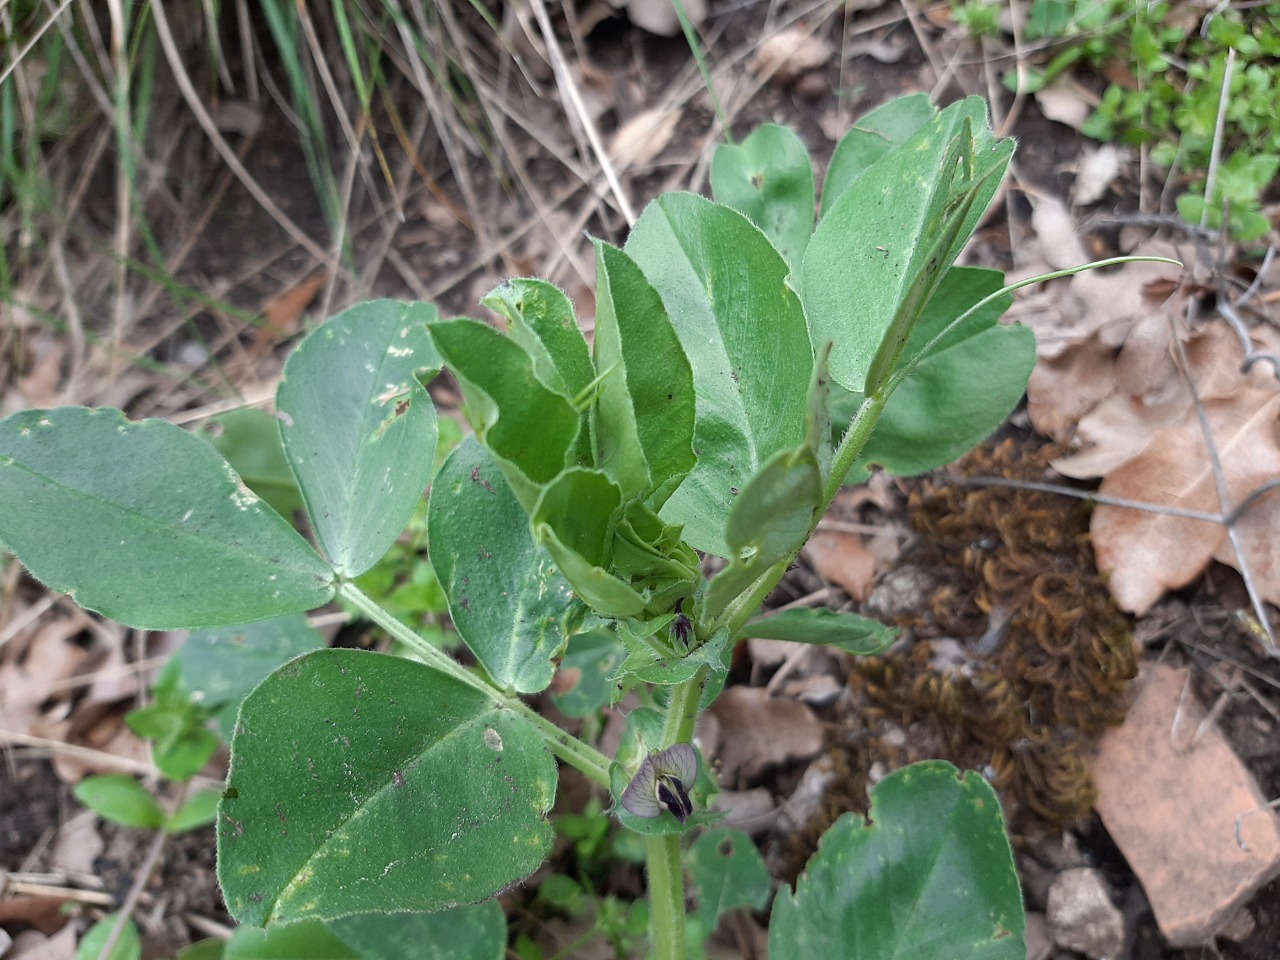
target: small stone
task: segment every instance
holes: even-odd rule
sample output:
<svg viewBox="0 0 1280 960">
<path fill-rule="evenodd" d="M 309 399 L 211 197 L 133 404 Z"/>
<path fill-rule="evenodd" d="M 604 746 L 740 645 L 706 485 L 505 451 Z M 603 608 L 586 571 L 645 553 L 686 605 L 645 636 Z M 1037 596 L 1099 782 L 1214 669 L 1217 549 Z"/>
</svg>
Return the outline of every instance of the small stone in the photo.
<svg viewBox="0 0 1280 960">
<path fill-rule="evenodd" d="M 1105 734 L 1092 772 L 1099 797 L 1094 807 L 1144 889 L 1162 933 L 1173 947 L 1190 947 L 1209 942 L 1256 891 L 1280 873 L 1280 821 L 1250 773 L 1215 725 L 1202 726 L 1204 711 L 1187 690 L 1188 671 L 1158 664 L 1143 676 L 1141 692 L 1122 726 Z"/>
<path fill-rule="evenodd" d="M 1252 937 L 1257 928 L 1257 922 L 1251 912 L 1247 908 L 1241 907 L 1232 917 L 1222 929 L 1219 934 L 1220 938 L 1236 943 L 1241 943 Z"/>
<path fill-rule="evenodd" d="M 811 102 L 817 102 L 825 96 L 830 93 L 830 86 L 826 78 L 819 73 L 814 72 L 804 74 L 796 81 L 795 88 L 796 95 L 801 99 Z"/>
<path fill-rule="evenodd" d="M 1094 960 L 1115 960 L 1121 956 L 1124 946 L 1124 920 L 1121 911 L 1112 903 L 1106 882 L 1101 872 L 1092 868 L 1074 868 L 1057 875 L 1048 893 L 1046 915 L 1055 943 L 1062 948 L 1077 951 Z"/>
</svg>

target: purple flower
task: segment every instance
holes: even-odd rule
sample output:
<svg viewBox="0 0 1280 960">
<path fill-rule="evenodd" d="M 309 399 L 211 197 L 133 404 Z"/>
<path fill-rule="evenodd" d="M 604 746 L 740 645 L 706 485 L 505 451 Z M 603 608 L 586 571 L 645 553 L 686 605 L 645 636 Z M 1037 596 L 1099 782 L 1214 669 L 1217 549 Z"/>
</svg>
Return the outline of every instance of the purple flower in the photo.
<svg viewBox="0 0 1280 960">
<path fill-rule="evenodd" d="M 691 743 L 677 743 L 661 751 L 649 754 L 620 797 L 624 809 L 639 817 L 654 818 L 659 816 L 664 808 L 671 812 L 683 825 L 692 811 L 692 804 L 687 791 L 696 778 L 698 769 L 698 755 Z"/>
</svg>

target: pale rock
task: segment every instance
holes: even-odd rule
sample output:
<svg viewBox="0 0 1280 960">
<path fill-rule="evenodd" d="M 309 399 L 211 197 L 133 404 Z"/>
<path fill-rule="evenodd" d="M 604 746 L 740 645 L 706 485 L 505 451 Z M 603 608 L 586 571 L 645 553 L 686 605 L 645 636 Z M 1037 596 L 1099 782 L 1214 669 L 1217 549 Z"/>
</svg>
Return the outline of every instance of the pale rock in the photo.
<svg viewBox="0 0 1280 960">
<path fill-rule="evenodd" d="M 824 755 L 810 764 L 806 769 L 797 788 L 783 806 L 778 822 L 779 828 L 783 833 L 794 833 L 808 826 L 817 816 L 822 799 L 836 778 L 831 759 Z"/>
<path fill-rule="evenodd" d="M 1063 871 L 1053 882 L 1048 893 L 1046 916 L 1055 943 L 1062 948 L 1081 952 L 1093 960 L 1119 960 L 1124 947 L 1124 921 L 1122 913 L 1111 901 L 1106 881 L 1100 871 L 1085 867 Z"/>
<path fill-rule="evenodd" d="M 714 797 L 711 804 L 712 809 L 727 814 L 722 825 L 740 828 L 754 838 L 767 833 L 775 824 L 779 815 L 779 808 L 771 792 L 762 786 L 742 791 L 723 790 Z"/>
<path fill-rule="evenodd" d="M 1159 664 L 1143 674 L 1141 690 L 1123 725 L 1105 734 L 1092 773 L 1099 794 L 1095 809 L 1143 887 L 1163 935 L 1174 947 L 1190 947 L 1207 943 L 1225 927 L 1239 908 L 1280 872 L 1280 820 L 1252 776 L 1215 725 L 1203 723 L 1204 712 L 1188 689 L 1188 671 Z"/>
</svg>

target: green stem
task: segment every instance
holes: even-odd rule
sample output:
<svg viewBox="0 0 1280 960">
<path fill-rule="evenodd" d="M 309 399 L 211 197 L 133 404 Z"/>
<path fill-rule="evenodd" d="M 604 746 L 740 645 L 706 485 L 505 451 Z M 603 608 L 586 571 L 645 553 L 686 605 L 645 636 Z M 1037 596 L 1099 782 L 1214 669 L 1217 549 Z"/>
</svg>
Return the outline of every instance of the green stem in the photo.
<svg viewBox="0 0 1280 960">
<path fill-rule="evenodd" d="M 652 957 L 658 960 L 684 960 L 686 952 L 684 886 L 678 834 L 646 837 L 646 859 L 649 881 Z M 709 676 L 709 669 L 704 666 L 690 680 L 672 687 L 663 727 L 661 747 L 665 749 L 675 743 L 692 741 L 702 693 Z"/>
<path fill-rule="evenodd" d="M 672 687 L 671 696 L 667 709 L 662 736 L 661 745 L 663 750 L 677 742 L 692 742 L 701 696 L 708 679 L 709 667 L 703 666 L 690 680 Z"/>
<path fill-rule="evenodd" d="M 821 508 L 817 513 L 817 521 L 821 519 L 839 491 L 857 459 L 861 454 L 879 419 L 892 391 L 885 390 L 864 399 L 843 437 L 833 457 Z"/>
<path fill-rule="evenodd" d="M 679 833 L 646 837 L 646 849 L 651 917 L 651 957 L 655 960 L 684 960 L 686 952 L 685 913 L 683 876 L 681 861 Z"/>
<path fill-rule="evenodd" d="M 339 586 L 338 593 L 371 620 L 414 651 L 430 667 L 485 695 L 497 705 L 517 713 L 529 722 L 544 740 L 553 754 L 577 769 L 590 779 L 607 789 L 610 785 L 609 772 L 610 760 L 592 747 L 559 728 L 519 699 L 500 690 L 481 677 L 463 667 L 444 653 L 431 645 L 389 614 L 352 582 L 346 581 Z"/>
<path fill-rule="evenodd" d="M 680 862 L 679 834 L 672 834 L 646 838 L 646 856 L 649 878 L 652 954 L 658 960 L 682 960 L 685 956 L 685 916 L 683 875 Z M 815 525 L 830 505 L 863 448 L 884 408 L 888 393 L 865 399 L 834 455 L 829 479 L 824 491 L 822 508 L 816 513 Z M 712 616 L 712 623 L 697 625 L 698 637 L 708 636 L 727 625 L 731 637 L 737 633 L 785 574 L 798 552 L 799 548 L 787 559 L 772 566 L 738 597 Z M 692 741 L 702 693 L 708 678 L 709 669 L 703 666 L 693 678 L 673 687 L 664 722 L 661 745 L 664 749 L 675 743 Z"/>
</svg>

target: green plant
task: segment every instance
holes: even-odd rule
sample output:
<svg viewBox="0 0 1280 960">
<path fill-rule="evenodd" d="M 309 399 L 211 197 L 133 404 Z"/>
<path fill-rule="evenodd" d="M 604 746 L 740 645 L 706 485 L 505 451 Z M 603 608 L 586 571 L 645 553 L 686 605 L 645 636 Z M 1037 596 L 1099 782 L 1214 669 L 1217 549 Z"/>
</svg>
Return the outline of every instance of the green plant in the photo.
<svg viewBox="0 0 1280 960">
<path fill-rule="evenodd" d="M 1274 123 L 1280 91 L 1280 3 L 1268 2 L 1255 5 L 1222 5 L 1191 15 L 1187 6 L 1170 3 L 1132 4 L 1127 0 L 1035 0 L 1029 8 L 1025 32 L 1027 40 L 1052 42 L 1056 51 L 1043 67 L 1005 74 L 1006 85 L 1033 92 L 1077 62 L 1097 67 L 1110 63 L 1129 76 L 1128 82 L 1111 82 L 1082 130 L 1089 137 L 1151 147 L 1152 160 L 1166 169 L 1186 171 L 1191 181 L 1177 200 L 1178 213 L 1189 222 L 1220 228 L 1225 205 L 1232 234 L 1241 241 L 1258 240 L 1271 226 L 1261 211 L 1261 198 L 1280 165 L 1280 129 Z M 1207 199 L 1208 171 L 1213 157 L 1219 113 L 1224 111 L 1221 139 L 1222 167 Z M 1228 79 L 1228 61 L 1239 57 Z"/>
<path fill-rule="evenodd" d="M 996 192 L 1014 147 L 991 134 L 984 104 L 973 97 L 939 112 L 917 94 L 863 116 L 832 157 L 816 226 L 812 165 L 794 133 L 770 125 L 716 155 L 711 174 L 717 202 L 681 192 L 658 197 L 637 221 L 624 249 L 597 240 L 596 338 L 589 348 L 565 294 L 541 280 L 512 279 L 484 300 L 508 321 L 507 334 L 472 319 L 442 319 L 431 305 L 372 302 L 340 314 L 308 336 L 289 359 L 276 399 L 284 445 L 319 551 L 251 493 L 210 445 L 161 421 L 128 422 L 118 411 L 76 408 L 18 413 L 0 423 L 0 498 L 16 507 L 0 515 L 0 538 L 39 579 L 101 613 L 144 628 L 205 627 L 297 614 L 342 598 L 419 658 L 319 649 L 282 663 L 246 696 L 235 719 L 231 769 L 218 814 L 219 876 L 232 915 L 277 937 L 276 925 L 319 921 L 350 945 L 345 929 L 387 933 L 399 924 L 474 922 L 478 903 L 530 874 L 547 854 L 557 757 L 609 792 L 620 823 L 644 839 L 652 957 L 688 956 L 682 842 L 690 831 L 715 825 L 713 776 L 692 745 L 695 717 L 722 689 L 733 645 L 748 635 L 783 637 L 866 653 L 883 646 L 885 628 L 852 615 L 812 610 L 755 618 L 843 483 L 877 465 L 906 473 L 938 466 L 987 436 L 1018 402 L 1035 358 L 1031 332 L 997 322 L 1009 299 L 997 272 L 951 266 Z M 933 762 L 897 772 L 875 787 L 871 824 L 847 815 L 826 836 L 805 880 L 775 904 L 772 956 L 857 955 L 1021 957 L 1021 899 L 995 795 L 982 777 Z M 430 554 L 457 630 L 479 667 L 464 668 L 371 600 L 354 581 L 380 561 L 410 520 L 433 473 L 438 419 L 424 385 L 447 365 L 462 387 L 475 436 L 460 443 L 430 483 Z M 566 649 L 610 671 L 606 683 L 581 683 L 581 710 L 642 691 L 615 758 L 558 728 L 520 698 L 547 688 Z M 698 923 L 711 924 L 720 905 L 757 902 L 749 893 L 705 894 Z M 831 383 L 855 413 L 833 443 Z M 707 579 L 700 554 L 723 557 L 724 567 Z M 608 929 L 625 938 L 630 920 L 613 918 Z"/>
<path fill-rule="evenodd" d="M 972 37 L 995 36 L 1000 32 L 999 21 L 999 6 L 986 0 L 963 0 L 963 2 L 952 2 L 952 12 L 954 21 Z"/>
<path fill-rule="evenodd" d="M 221 791 L 204 789 L 188 794 L 186 784 L 208 761 L 218 746 L 217 738 L 205 728 L 211 712 L 188 692 L 176 660 L 171 660 L 162 670 L 153 689 L 154 703 L 126 714 L 126 723 L 142 738 L 151 741 L 153 758 L 163 778 L 180 785 L 172 802 L 166 803 L 132 777 L 124 774 L 89 775 L 75 786 L 74 795 L 88 808 L 121 826 L 158 831 L 147 866 L 134 890 L 140 890 L 156 861 L 165 837 L 210 825 L 215 819 Z M 140 936 L 127 910 L 106 916 L 91 927 L 77 947 L 77 960 L 138 960 L 142 954 Z"/>
</svg>

